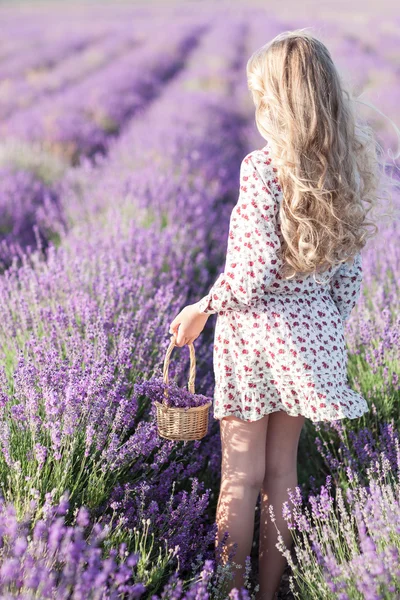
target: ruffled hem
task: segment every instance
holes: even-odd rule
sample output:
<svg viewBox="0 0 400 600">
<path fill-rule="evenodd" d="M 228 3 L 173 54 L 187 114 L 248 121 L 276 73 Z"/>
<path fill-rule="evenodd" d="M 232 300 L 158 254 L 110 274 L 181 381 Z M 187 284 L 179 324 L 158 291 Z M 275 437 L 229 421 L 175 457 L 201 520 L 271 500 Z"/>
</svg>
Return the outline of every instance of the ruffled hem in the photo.
<svg viewBox="0 0 400 600">
<path fill-rule="evenodd" d="M 245 392 L 230 390 L 228 399 L 216 386 L 214 397 L 213 412 L 214 419 L 220 420 L 225 416 L 235 416 L 247 421 L 255 421 L 272 412 L 283 411 L 292 416 L 304 416 L 314 422 L 330 421 L 342 419 L 357 419 L 370 410 L 367 402 L 363 396 L 350 388 L 346 380 L 342 376 L 330 374 L 319 374 L 315 379 L 301 377 L 295 382 L 292 377 L 286 379 L 251 382 L 255 384 L 254 389 L 250 388 Z"/>
</svg>

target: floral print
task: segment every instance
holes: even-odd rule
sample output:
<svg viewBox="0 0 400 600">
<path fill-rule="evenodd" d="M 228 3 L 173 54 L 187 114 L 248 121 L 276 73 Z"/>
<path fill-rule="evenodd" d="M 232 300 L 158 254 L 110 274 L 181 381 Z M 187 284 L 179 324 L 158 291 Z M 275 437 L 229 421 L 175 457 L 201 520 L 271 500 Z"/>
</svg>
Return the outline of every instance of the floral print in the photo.
<svg viewBox="0 0 400 600">
<path fill-rule="evenodd" d="M 197 304 L 200 312 L 208 314 L 218 313 L 215 329 L 213 355 L 215 381 L 214 404 L 214 416 L 217 420 L 231 414 L 247 421 L 254 421 L 269 413 L 282 410 L 293 416 L 302 415 L 314 421 L 323 421 L 359 417 L 369 410 L 366 400 L 349 387 L 347 380 L 347 352 L 344 334 L 344 324 L 359 297 L 362 278 L 362 260 L 359 252 L 351 263 L 335 264 L 322 274 L 322 281 L 313 274 L 289 280 L 280 277 L 279 272 L 282 265 L 279 252 L 283 239 L 280 227 L 279 210 L 282 193 L 271 159 L 269 144 L 262 149 L 251 152 L 243 159 L 240 169 L 240 187 L 239 198 L 231 213 L 225 267 L 208 293 Z"/>
</svg>

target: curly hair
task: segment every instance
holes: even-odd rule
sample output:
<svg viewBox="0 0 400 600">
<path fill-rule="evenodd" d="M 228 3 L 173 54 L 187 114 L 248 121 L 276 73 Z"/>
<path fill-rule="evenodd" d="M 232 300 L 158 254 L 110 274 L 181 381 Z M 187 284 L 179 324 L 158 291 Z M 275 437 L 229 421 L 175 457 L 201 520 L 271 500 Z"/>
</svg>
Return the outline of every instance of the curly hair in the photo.
<svg viewBox="0 0 400 600">
<path fill-rule="evenodd" d="M 380 168 L 384 162 L 382 149 L 371 126 L 356 115 L 357 99 L 346 89 L 328 50 L 322 42 L 303 29 L 281 33 L 252 54 L 246 66 L 248 84 L 256 109 L 255 117 L 258 130 L 268 144 L 283 194 L 280 210 L 281 232 L 285 242 L 281 247 L 284 278 L 292 278 L 299 274 L 320 273 L 341 262 L 350 261 L 378 231 L 378 226 L 369 217 L 369 213 L 378 203 L 380 197 L 385 198 L 388 187 L 384 182 L 387 175 L 385 165 L 381 174 Z"/>
</svg>

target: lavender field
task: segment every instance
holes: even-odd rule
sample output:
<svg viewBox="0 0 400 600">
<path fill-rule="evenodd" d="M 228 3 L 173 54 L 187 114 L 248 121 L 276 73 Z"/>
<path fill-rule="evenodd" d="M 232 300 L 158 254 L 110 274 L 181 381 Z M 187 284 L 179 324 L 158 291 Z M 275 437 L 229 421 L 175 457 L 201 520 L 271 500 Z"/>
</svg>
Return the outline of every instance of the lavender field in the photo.
<svg viewBox="0 0 400 600">
<path fill-rule="evenodd" d="M 395 154 L 399 140 L 388 118 L 400 127 L 400 19 L 367 6 L 353 21 L 332 12 L 325 18 L 293 12 L 292 18 L 261 5 L 137 5 L 129 3 L 83 7 L 62 4 L 43 6 L 5 4 L 0 7 L 0 563 L 0 598 L 73 599 L 224 600 L 222 589 L 234 566 L 217 567 L 214 556 L 215 514 L 220 481 L 219 423 L 211 417 L 207 437 L 194 442 L 173 442 L 159 437 L 147 381 L 160 376 L 170 337 L 169 324 L 181 309 L 204 296 L 223 268 L 230 213 L 237 199 L 240 161 L 250 150 L 264 146 L 254 122 L 254 108 L 246 85 L 245 64 L 252 52 L 280 32 L 305 26 L 326 43 L 349 86 L 388 117 L 364 105 L 362 113 L 375 127 L 384 150 Z M 367 397 L 371 410 L 360 419 L 328 423 L 306 421 L 299 447 L 299 484 L 283 507 L 274 507 L 289 523 L 296 543 L 287 555 L 288 567 L 282 579 L 280 598 L 343 600 L 400 598 L 400 326 L 399 165 L 388 160 L 394 189 L 386 201 L 390 216 L 379 221 L 379 234 L 363 251 L 364 277 L 360 299 L 346 326 L 349 383 Z M 213 397 L 213 318 L 196 341 L 196 393 Z M 182 388 L 188 383 L 189 353 L 186 346 L 174 350 L 168 375 Z M 243 600 L 253 599 L 257 573 L 259 506 L 247 586 L 228 597 Z"/>
</svg>

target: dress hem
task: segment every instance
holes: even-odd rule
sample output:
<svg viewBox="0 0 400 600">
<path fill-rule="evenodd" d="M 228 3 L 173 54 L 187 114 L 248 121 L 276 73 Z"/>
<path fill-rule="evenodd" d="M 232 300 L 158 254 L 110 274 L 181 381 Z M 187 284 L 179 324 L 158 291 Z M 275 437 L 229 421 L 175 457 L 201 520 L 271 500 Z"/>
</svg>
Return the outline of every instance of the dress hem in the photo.
<svg viewBox="0 0 400 600">
<path fill-rule="evenodd" d="M 213 416 L 214 420 L 220 420 L 225 417 L 232 416 L 237 417 L 246 422 L 254 422 L 259 420 L 265 416 L 279 411 L 284 412 L 290 416 L 296 417 L 297 416 L 303 416 L 314 422 L 330 422 L 345 419 L 351 420 L 358 418 L 371 411 L 365 400 L 365 404 L 360 404 L 358 408 L 361 409 L 348 415 L 343 409 L 337 413 L 334 417 L 325 416 L 325 419 L 320 413 L 319 415 L 309 410 L 304 410 L 294 411 L 286 408 L 283 404 L 275 407 L 271 410 L 265 409 L 257 414 L 256 418 L 245 419 L 243 411 L 237 410 L 222 412 L 224 413 L 214 411 Z"/>
<path fill-rule="evenodd" d="M 348 419 L 350 420 L 354 419 L 359 418 L 370 411 L 369 407 L 364 410 L 358 414 L 354 414 L 351 416 L 343 414 L 334 418 L 324 418 L 318 417 L 314 415 L 307 415 L 300 412 L 296 413 L 290 412 L 283 407 L 279 407 L 272 410 L 266 411 L 262 414 L 259 414 L 257 418 L 253 419 L 243 419 L 243 413 L 239 411 L 235 411 L 219 415 L 213 414 L 213 418 L 216 420 L 221 420 L 225 417 L 234 416 L 239 418 L 243 421 L 248 422 L 255 422 L 266 416 L 275 412 L 284 412 L 290 416 L 296 417 L 297 416 L 303 416 L 307 418 L 313 422 L 330 422 L 344 419 Z"/>
<path fill-rule="evenodd" d="M 268 380 L 248 380 L 249 386 L 246 390 L 229 391 L 229 397 L 225 393 L 223 387 L 216 386 L 214 398 L 214 418 L 219 420 L 225 416 L 236 416 L 245 421 L 255 421 L 272 412 L 282 411 L 291 416 L 303 416 L 314 422 L 329 422 L 337 420 L 358 418 L 370 410 L 368 404 L 364 397 L 349 386 L 346 377 L 346 373 L 325 372 L 317 374 L 315 380 L 312 374 L 308 377 L 290 375 Z"/>
</svg>

